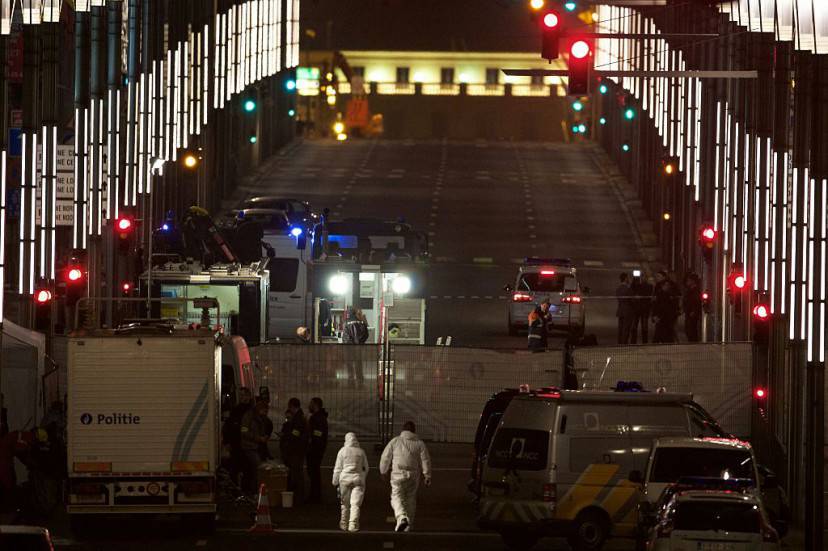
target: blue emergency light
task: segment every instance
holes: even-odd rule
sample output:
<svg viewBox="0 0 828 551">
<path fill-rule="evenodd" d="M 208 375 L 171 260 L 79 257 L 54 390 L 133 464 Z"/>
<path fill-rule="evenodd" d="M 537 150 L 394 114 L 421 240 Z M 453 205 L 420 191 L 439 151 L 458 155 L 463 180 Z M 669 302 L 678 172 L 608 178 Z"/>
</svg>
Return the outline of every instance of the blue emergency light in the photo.
<svg viewBox="0 0 828 551">
<path fill-rule="evenodd" d="M 302 228 L 297 227 L 293 227 L 292 229 L 291 227 L 290 233 L 293 237 L 297 238 L 301 236 L 303 232 Z"/>
</svg>

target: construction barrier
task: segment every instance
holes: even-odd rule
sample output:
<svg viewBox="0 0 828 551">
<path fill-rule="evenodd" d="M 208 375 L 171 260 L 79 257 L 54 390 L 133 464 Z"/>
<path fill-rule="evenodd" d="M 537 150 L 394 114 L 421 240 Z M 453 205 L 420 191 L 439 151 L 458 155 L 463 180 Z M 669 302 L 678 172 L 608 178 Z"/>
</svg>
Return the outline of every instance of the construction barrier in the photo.
<svg viewBox="0 0 828 551">
<path fill-rule="evenodd" d="M 579 388 L 588 390 L 613 389 L 618 381 L 639 381 L 648 391 L 663 388 L 669 392 L 688 393 L 714 417 L 719 421 L 724 429 L 738 436 L 747 437 L 751 432 L 752 366 L 752 345 L 748 342 L 731 342 L 725 343 L 665 344 L 578 348 L 572 353 L 573 367 L 578 379 Z"/>
</svg>

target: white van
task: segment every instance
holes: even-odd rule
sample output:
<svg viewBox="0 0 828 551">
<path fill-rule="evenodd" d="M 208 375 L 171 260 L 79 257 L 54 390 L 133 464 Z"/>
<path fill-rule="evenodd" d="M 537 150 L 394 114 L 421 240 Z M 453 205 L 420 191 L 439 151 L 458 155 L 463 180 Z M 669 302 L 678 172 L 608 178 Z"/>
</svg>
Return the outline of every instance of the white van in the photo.
<svg viewBox="0 0 828 551">
<path fill-rule="evenodd" d="M 720 427 L 689 395 L 664 393 L 585 391 L 547 391 L 514 397 L 506 410 L 492 441 L 483 471 L 479 523 L 481 527 L 498 531 L 511 549 L 529 549 L 542 536 L 566 536 L 575 550 L 598 550 L 609 535 L 634 536 L 637 522 L 638 485 L 628 480 L 630 471 L 645 469 L 653 440 L 665 436 L 725 436 Z"/>
<path fill-rule="evenodd" d="M 270 278 L 267 303 L 268 311 L 268 338 L 295 338 L 297 326 L 311 327 L 311 311 L 308 280 L 309 248 L 299 248 L 296 237 L 282 233 L 264 232 L 263 241 L 273 248 L 275 256 L 271 258 L 268 267 Z"/>
</svg>

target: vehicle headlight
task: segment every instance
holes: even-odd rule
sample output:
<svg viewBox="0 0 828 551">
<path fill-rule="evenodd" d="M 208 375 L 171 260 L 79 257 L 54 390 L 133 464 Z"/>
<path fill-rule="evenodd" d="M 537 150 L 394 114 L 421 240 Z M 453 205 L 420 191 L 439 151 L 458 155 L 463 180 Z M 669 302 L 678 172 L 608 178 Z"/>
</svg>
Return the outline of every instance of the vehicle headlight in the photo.
<svg viewBox="0 0 828 551">
<path fill-rule="evenodd" d="M 333 294 L 338 295 L 344 295 L 347 293 L 349 286 L 349 282 L 347 276 L 340 274 L 338 274 L 331 277 L 329 281 L 329 289 Z"/>
<path fill-rule="evenodd" d="M 392 289 L 395 294 L 403 295 L 409 292 L 411 288 L 411 280 L 406 276 L 398 276 L 392 280 Z"/>
</svg>

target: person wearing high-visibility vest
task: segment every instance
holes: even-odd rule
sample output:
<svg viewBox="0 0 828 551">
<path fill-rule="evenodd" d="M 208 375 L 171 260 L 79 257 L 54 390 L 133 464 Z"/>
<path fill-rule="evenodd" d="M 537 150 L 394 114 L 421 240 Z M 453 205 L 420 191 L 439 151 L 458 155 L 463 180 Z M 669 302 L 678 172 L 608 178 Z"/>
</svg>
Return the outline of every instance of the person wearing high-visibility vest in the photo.
<svg viewBox="0 0 828 551">
<path fill-rule="evenodd" d="M 542 352 L 547 349 L 548 341 L 548 323 L 550 302 L 547 297 L 528 315 L 528 349 L 534 352 Z"/>
</svg>

